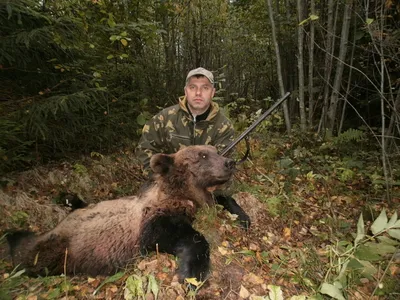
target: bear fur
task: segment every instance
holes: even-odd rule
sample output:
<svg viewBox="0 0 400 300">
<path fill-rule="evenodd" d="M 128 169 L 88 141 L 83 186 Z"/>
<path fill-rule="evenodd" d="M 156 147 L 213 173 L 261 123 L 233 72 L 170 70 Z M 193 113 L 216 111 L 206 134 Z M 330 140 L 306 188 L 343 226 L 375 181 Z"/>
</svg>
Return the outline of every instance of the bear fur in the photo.
<svg viewBox="0 0 400 300">
<path fill-rule="evenodd" d="M 17 232 L 8 236 L 13 265 L 25 268 L 29 275 L 68 274 L 110 275 L 131 263 L 141 254 L 156 250 L 156 243 L 159 251 L 173 254 L 179 257 L 179 277 L 181 281 L 185 278 L 195 277 L 199 280 L 204 280 L 209 270 L 210 261 L 209 254 L 209 246 L 203 235 L 192 228 L 192 224 L 196 211 L 204 205 L 214 205 L 214 199 L 211 190 L 229 180 L 236 168 L 233 160 L 218 155 L 216 149 L 211 146 L 189 146 L 173 154 L 156 154 L 151 159 L 150 166 L 154 173 L 152 182 L 136 196 L 101 202 L 95 205 L 73 211 L 51 231 L 38 236 L 29 232 Z M 247 216 L 235 202 L 236 211 L 229 208 L 233 204 L 223 205 L 229 210 L 243 216 Z"/>
</svg>

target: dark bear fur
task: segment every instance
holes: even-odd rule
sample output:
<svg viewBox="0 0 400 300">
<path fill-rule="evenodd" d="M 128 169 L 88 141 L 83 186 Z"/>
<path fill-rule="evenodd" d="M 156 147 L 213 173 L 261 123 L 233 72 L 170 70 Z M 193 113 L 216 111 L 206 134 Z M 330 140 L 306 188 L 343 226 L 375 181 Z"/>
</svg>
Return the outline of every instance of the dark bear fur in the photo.
<svg viewBox="0 0 400 300">
<path fill-rule="evenodd" d="M 179 258 L 179 277 L 181 281 L 193 277 L 203 281 L 209 272 L 210 261 L 209 246 L 204 236 L 191 227 L 197 209 L 205 205 L 211 205 L 215 202 L 210 191 L 215 187 L 228 181 L 234 172 L 235 164 L 233 160 L 218 155 L 216 149 L 210 146 L 189 146 L 172 155 L 156 154 L 151 159 L 151 167 L 154 173 L 154 181 L 138 195 L 109 201 L 104 201 L 92 206 L 74 211 L 70 214 L 52 230 L 41 235 L 33 235 L 29 233 L 15 233 L 8 236 L 9 243 L 14 264 L 26 269 L 29 274 L 45 275 L 65 273 L 69 274 L 110 275 L 129 264 L 139 255 L 154 250 L 157 243 L 159 251 L 174 254 Z M 223 201 L 222 205 L 230 211 L 239 215 L 240 219 L 249 219 L 232 198 Z"/>
</svg>

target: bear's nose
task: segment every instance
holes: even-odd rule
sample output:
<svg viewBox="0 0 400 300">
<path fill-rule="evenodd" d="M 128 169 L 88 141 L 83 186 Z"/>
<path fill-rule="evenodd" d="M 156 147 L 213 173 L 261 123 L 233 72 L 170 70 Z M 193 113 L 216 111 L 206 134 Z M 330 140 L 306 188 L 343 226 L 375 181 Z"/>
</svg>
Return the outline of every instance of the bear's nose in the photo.
<svg viewBox="0 0 400 300">
<path fill-rule="evenodd" d="M 225 167 L 227 167 L 229 169 L 233 169 L 235 166 L 236 162 L 232 159 L 227 159 L 225 162 Z"/>
</svg>

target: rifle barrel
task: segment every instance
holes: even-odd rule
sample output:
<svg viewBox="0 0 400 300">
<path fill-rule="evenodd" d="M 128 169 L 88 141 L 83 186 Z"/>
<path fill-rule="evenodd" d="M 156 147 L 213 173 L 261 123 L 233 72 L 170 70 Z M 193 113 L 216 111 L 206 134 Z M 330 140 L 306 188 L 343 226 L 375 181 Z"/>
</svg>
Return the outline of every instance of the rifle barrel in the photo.
<svg viewBox="0 0 400 300">
<path fill-rule="evenodd" d="M 237 138 L 229 145 L 222 151 L 220 155 L 224 156 L 225 155 L 234 147 L 247 135 L 256 127 L 269 115 L 281 104 L 287 99 L 291 92 L 287 92 L 286 94 L 275 103 L 265 112 L 249 127 Z"/>
</svg>

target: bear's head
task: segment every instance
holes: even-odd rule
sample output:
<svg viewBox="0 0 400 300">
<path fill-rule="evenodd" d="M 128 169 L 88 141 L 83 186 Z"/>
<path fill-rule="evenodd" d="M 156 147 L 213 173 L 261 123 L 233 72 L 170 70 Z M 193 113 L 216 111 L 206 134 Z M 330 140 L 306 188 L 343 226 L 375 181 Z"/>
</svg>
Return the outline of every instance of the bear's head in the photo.
<svg viewBox="0 0 400 300">
<path fill-rule="evenodd" d="M 186 199 L 194 200 L 196 204 L 201 205 L 205 203 L 212 204 L 212 196 L 210 192 L 213 188 L 229 181 L 235 170 L 235 161 L 218 154 L 216 148 L 212 146 L 202 145 L 197 146 L 189 146 L 184 148 L 173 154 L 157 154 L 153 155 L 150 162 L 150 166 L 155 175 L 155 179 L 160 185 L 163 192 L 170 195 L 181 197 L 186 197 Z"/>
</svg>

